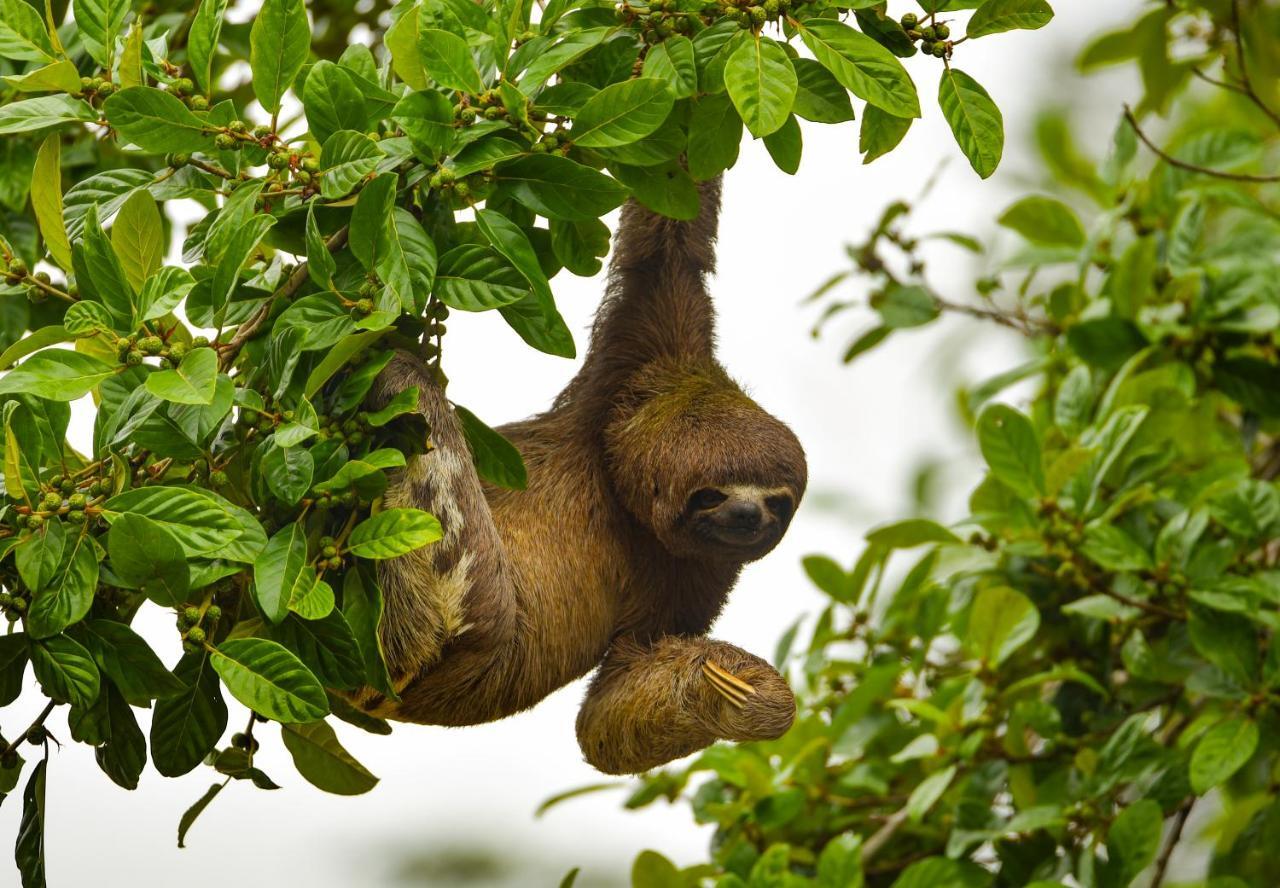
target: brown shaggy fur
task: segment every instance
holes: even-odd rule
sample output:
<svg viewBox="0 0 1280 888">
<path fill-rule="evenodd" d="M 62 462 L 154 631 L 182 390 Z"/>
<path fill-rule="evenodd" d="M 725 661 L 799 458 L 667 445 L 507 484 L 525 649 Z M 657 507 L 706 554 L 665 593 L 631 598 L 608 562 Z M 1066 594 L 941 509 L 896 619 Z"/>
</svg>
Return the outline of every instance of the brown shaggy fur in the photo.
<svg viewBox="0 0 1280 888">
<path fill-rule="evenodd" d="M 718 738 L 742 740 L 780 736 L 794 717 L 794 701 L 785 681 L 767 663 L 731 645 L 705 638 L 743 566 L 776 545 L 805 489 L 804 453 L 790 431 L 746 396 L 714 359 L 714 310 L 703 279 L 713 269 L 720 182 L 703 185 L 701 214 L 694 222 L 676 223 L 631 204 L 624 209 L 606 295 L 594 325 L 590 351 L 579 373 L 547 413 L 500 429 L 522 452 L 530 477 L 527 491 L 497 490 L 479 481 L 453 411 L 429 372 L 411 356 L 399 356 L 384 373 L 374 396 L 381 401 L 411 385 L 422 391 L 420 407 L 432 426 L 434 450 L 417 458 L 391 483 L 387 505 L 414 505 L 437 514 L 446 532 L 442 541 L 381 566 L 386 602 L 382 638 L 401 701 L 366 691 L 358 701 L 372 713 L 405 721 L 449 725 L 481 724 L 528 708 L 559 687 L 599 666 L 578 719 L 579 739 L 588 762 L 609 773 L 640 772 L 702 748 Z M 716 499 L 766 504 L 758 541 L 725 543 L 719 534 L 737 533 L 727 506 L 705 505 L 690 496 L 709 490 Z M 719 691 L 706 669 L 723 669 L 751 687 L 737 700 Z"/>
</svg>

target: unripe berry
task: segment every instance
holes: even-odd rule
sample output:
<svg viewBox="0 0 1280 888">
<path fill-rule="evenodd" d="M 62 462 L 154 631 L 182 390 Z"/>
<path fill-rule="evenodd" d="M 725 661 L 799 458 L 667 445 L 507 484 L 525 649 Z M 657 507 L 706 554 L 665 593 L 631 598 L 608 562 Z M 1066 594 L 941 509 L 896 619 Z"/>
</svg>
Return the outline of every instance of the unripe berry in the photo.
<svg viewBox="0 0 1280 888">
<path fill-rule="evenodd" d="M 469 107 L 463 109 L 458 118 L 465 124 L 469 125 L 475 121 L 477 114 L 476 109 Z"/>
<path fill-rule="evenodd" d="M 85 513 L 81 510 L 70 510 L 67 516 L 70 522 L 77 525 L 85 523 L 86 517 Z"/>
<path fill-rule="evenodd" d="M 206 633 L 202 628 L 195 626 L 188 630 L 186 637 L 188 641 L 194 644 L 200 644 L 204 642 L 206 637 Z"/>
<path fill-rule="evenodd" d="M 907 13 L 901 17 L 900 23 L 904 30 L 911 30 L 918 24 L 919 20 L 918 16 L 913 13 Z"/>
<path fill-rule="evenodd" d="M 229 482 L 229 477 L 225 471 L 219 469 L 210 472 L 209 479 L 211 484 L 215 486 L 226 486 Z"/>
<path fill-rule="evenodd" d="M 221 608 L 217 605 L 210 605 L 206 610 L 205 617 L 208 622 L 215 623 L 220 620 L 222 613 Z"/>
<path fill-rule="evenodd" d="M 189 625 L 194 625 L 200 621 L 200 611 L 198 607 L 192 606 L 187 606 L 182 612 L 182 619 Z"/>
<path fill-rule="evenodd" d="M 194 90 L 195 86 L 192 80 L 185 77 L 175 79 L 171 86 L 172 90 L 179 96 L 189 94 Z"/>
<path fill-rule="evenodd" d="M 239 142 L 235 137 L 228 133 L 219 133 L 215 138 L 215 146 L 221 150 L 232 151 L 237 150 L 239 146 Z"/>
<path fill-rule="evenodd" d="M 946 45 L 941 43 L 935 43 L 931 51 L 933 56 L 941 58 L 945 56 L 946 52 Z"/>
<path fill-rule="evenodd" d="M 274 152 L 267 157 L 267 164 L 271 169 L 280 170 L 287 168 L 290 164 L 290 155 L 286 152 Z"/>
<path fill-rule="evenodd" d="M 947 39 L 950 35 L 950 27 L 946 24 L 939 24 L 934 27 L 934 30 L 938 39 L 943 40 Z"/>
<path fill-rule="evenodd" d="M 60 493 L 48 492 L 43 499 L 43 504 L 46 509 L 58 509 L 62 504 L 62 497 Z"/>
<path fill-rule="evenodd" d="M 192 348 L 202 348 L 210 346 L 210 340 L 204 336 L 197 336 L 193 338 L 191 345 Z"/>
<path fill-rule="evenodd" d="M 301 163 L 302 169 L 313 174 L 319 172 L 321 168 L 318 160 L 313 157 L 305 157 Z"/>
<path fill-rule="evenodd" d="M 83 509 L 87 503 L 87 500 L 84 494 L 74 493 L 68 499 L 68 506 L 72 509 Z"/>
<path fill-rule="evenodd" d="M 180 362 L 188 353 L 188 346 L 180 342 L 176 342 L 169 346 L 168 353 L 168 357 L 176 362 Z"/>
<path fill-rule="evenodd" d="M 208 100 L 203 96 L 199 95 L 191 96 L 188 102 L 190 108 L 194 111 L 204 111 L 208 109 L 209 105 Z"/>
<path fill-rule="evenodd" d="M 933 26 L 925 26 L 919 30 L 923 39 L 927 41 L 934 41 L 937 37 L 936 28 Z"/>
</svg>

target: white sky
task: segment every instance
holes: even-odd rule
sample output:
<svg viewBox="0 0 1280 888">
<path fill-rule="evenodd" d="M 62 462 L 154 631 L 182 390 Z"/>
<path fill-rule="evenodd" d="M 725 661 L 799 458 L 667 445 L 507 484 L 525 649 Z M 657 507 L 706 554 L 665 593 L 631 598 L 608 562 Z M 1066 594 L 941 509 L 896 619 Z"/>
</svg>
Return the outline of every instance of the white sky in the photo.
<svg viewBox="0 0 1280 888">
<path fill-rule="evenodd" d="M 952 491 L 966 492 L 976 477 L 975 457 L 953 417 L 953 389 L 1018 362 L 1016 342 L 967 320 L 899 336 L 847 369 L 838 360 L 851 334 L 872 324 L 868 309 L 849 314 L 816 343 L 808 334 L 815 313 L 796 304 L 831 272 L 844 266 L 843 243 L 861 238 L 891 199 L 912 198 L 942 160 L 950 161 L 915 230 L 990 231 L 990 220 L 1035 170 L 1026 139 L 1037 106 L 1090 90 L 1106 103 L 1092 148 L 1105 146 L 1122 99 L 1132 99 L 1136 88 L 1121 80 L 1080 80 L 1063 62 L 1085 35 L 1134 15 L 1140 4 L 1058 0 L 1057 19 L 1041 32 L 992 36 L 959 48 L 955 62 L 987 87 L 1003 110 L 1008 138 L 1004 164 L 993 179 L 982 184 L 959 154 L 933 100 L 940 64 L 926 57 L 907 60 L 926 109 L 898 151 L 864 168 L 856 151 L 857 122 L 828 127 L 804 123 L 805 161 L 795 178 L 776 171 L 761 144 L 748 142 L 727 181 L 716 280 L 722 360 L 762 405 L 790 423 L 809 453 L 810 495 L 780 547 L 745 573 L 714 633 L 768 657 L 780 632 L 797 616 L 822 606 L 798 565 L 802 555 L 819 551 L 851 563 L 866 527 L 902 516 L 911 472 L 927 457 L 948 460 Z M 621 791 L 592 795 L 533 819 L 535 806 L 553 793 L 602 779 L 580 759 L 573 722 L 585 685 L 580 681 L 556 693 L 533 711 L 492 725 L 462 729 L 398 725 L 391 737 L 375 737 L 338 723 L 340 738 L 382 781 L 372 793 L 354 799 L 325 795 L 298 778 L 272 727 L 263 731 L 258 764 L 286 788 L 269 794 L 238 783 L 227 788 L 196 824 L 183 851 L 175 846 L 177 818 L 214 780 L 209 768 L 172 781 L 147 768 L 136 793 L 120 790 L 96 768 L 91 748 L 70 742 L 63 715 L 50 723 L 66 744 L 52 755 L 47 784 L 47 854 L 50 885 L 259 885 L 358 886 L 462 884 L 449 878 L 404 875 L 405 861 L 433 862 L 478 851 L 509 855 L 516 869 L 469 885 L 553 885 L 572 866 L 584 867 L 579 886 L 617 884 L 637 851 L 650 846 L 685 864 L 702 859 L 710 832 L 694 826 L 686 808 L 659 804 L 639 814 L 621 811 Z M 495 425 L 544 408 L 575 371 L 577 363 L 541 355 L 524 346 L 496 315 L 453 315 L 445 363 L 453 397 Z M 585 353 L 586 332 L 603 283 L 565 275 L 553 282 L 559 305 Z M 942 245 L 932 252 L 931 281 L 950 297 L 963 299 L 974 269 L 959 251 Z M 136 625 L 174 663 L 179 647 L 170 616 L 148 607 Z M 43 702 L 28 691 L 2 717 L 8 734 L 28 722 Z M 21 789 L 0 806 L 0 835 L 7 847 L 17 832 Z M 839 514 L 815 507 L 820 493 L 849 503 Z M 245 711 L 232 701 L 231 731 L 244 723 Z M 947 519 L 960 518 L 963 500 L 952 494 Z M 0 862 L 0 884 L 16 884 L 17 875 Z M 136 710 L 145 732 L 149 713 Z"/>
</svg>

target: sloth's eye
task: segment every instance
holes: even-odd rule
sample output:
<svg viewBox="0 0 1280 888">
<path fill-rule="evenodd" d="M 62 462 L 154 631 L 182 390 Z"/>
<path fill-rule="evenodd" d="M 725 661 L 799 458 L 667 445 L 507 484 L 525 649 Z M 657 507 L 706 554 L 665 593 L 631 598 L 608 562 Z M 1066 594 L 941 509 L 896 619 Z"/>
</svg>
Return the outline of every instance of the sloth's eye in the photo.
<svg viewBox="0 0 1280 888">
<path fill-rule="evenodd" d="M 720 491 L 712 488 L 706 488 L 696 491 L 690 498 L 689 505 L 692 510 L 701 511 L 714 508 L 728 499 L 727 495 Z"/>
</svg>

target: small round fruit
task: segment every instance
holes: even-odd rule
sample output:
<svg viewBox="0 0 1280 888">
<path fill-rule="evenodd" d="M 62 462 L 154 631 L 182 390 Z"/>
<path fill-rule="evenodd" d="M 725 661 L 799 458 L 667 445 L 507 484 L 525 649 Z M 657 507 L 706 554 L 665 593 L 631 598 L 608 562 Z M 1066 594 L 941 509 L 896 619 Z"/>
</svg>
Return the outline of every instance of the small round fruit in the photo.
<svg viewBox="0 0 1280 888">
<path fill-rule="evenodd" d="M 201 628 L 197 626 L 193 626 L 186 634 L 187 640 L 195 644 L 200 644 L 204 642 L 206 637 L 205 631 Z"/>
<path fill-rule="evenodd" d="M 204 96 L 198 95 L 190 97 L 188 104 L 193 111 L 204 111 L 208 109 L 209 105 L 208 101 Z"/>
<path fill-rule="evenodd" d="M 229 478 L 226 472 L 221 469 L 210 471 L 209 479 L 211 484 L 217 486 L 226 486 L 229 482 Z"/>
</svg>

